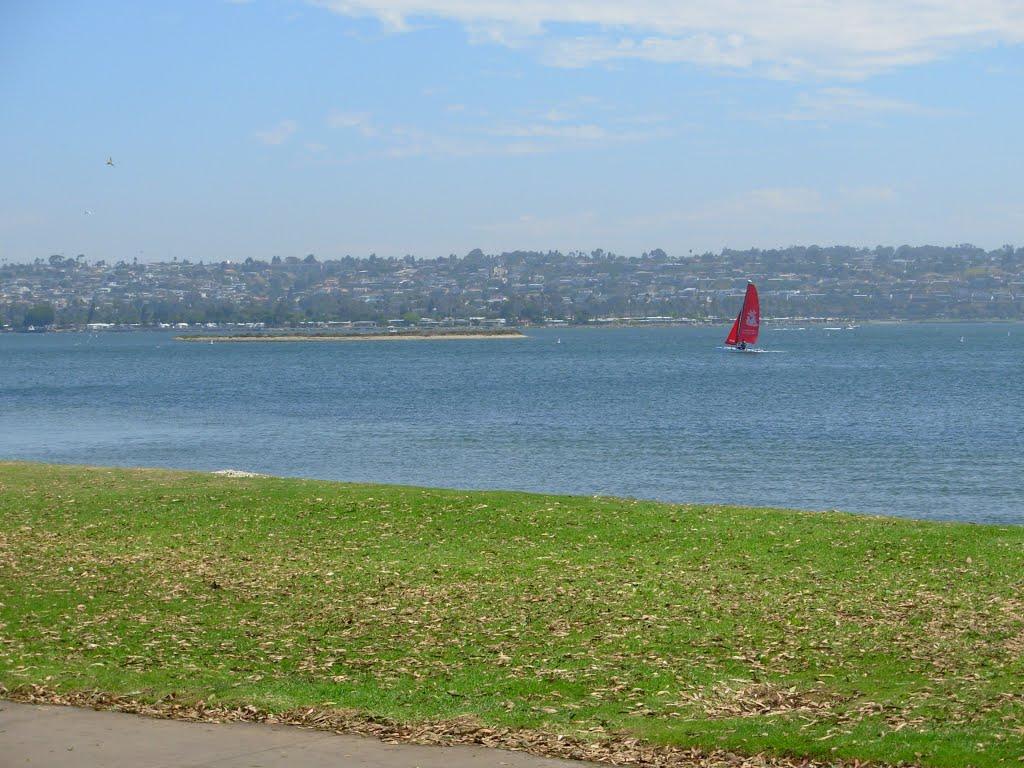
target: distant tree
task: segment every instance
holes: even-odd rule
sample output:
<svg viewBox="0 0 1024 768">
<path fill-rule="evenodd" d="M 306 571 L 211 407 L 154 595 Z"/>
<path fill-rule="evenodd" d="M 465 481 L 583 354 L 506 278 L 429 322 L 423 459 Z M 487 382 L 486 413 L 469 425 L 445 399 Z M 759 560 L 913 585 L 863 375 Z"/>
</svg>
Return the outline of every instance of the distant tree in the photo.
<svg viewBox="0 0 1024 768">
<path fill-rule="evenodd" d="M 591 320 L 593 316 L 591 312 L 584 308 L 580 308 L 575 311 L 572 318 L 573 323 L 580 324 L 584 324 Z"/>
<path fill-rule="evenodd" d="M 23 322 L 23 326 L 46 327 L 54 324 L 55 318 L 55 311 L 53 306 L 48 303 L 39 303 L 34 305 L 25 311 Z"/>
</svg>

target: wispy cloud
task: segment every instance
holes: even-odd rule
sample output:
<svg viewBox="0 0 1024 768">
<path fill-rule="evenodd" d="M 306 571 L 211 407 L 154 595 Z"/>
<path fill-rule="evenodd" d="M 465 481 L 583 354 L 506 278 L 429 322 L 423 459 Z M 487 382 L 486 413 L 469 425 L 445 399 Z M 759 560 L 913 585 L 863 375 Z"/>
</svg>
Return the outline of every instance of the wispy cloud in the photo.
<svg viewBox="0 0 1024 768">
<path fill-rule="evenodd" d="M 542 143 L 530 140 L 527 136 L 511 136 L 495 138 L 476 134 L 448 134 L 432 132 L 409 126 L 396 126 L 382 136 L 382 155 L 393 159 L 434 156 L 459 158 L 489 155 L 498 156 L 516 156 L 537 154 L 549 151 Z"/>
<path fill-rule="evenodd" d="M 749 69 L 755 66 L 758 54 L 754 46 L 741 35 L 733 34 L 721 35 L 702 33 L 675 37 L 611 37 L 604 35 L 585 36 L 568 39 L 553 39 L 546 42 L 542 50 L 542 57 L 548 64 L 568 68 L 582 68 L 597 63 L 606 63 L 631 59 L 639 59 L 664 63 L 685 63 L 729 69 Z"/>
<path fill-rule="evenodd" d="M 369 113 L 361 112 L 347 112 L 335 111 L 330 114 L 328 118 L 328 123 L 332 128 L 352 129 L 357 131 L 366 137 L 372 137 L 378 135 L 378 130 L 374 125 L 371 117 Z"/>
<path fill-rule="evenodd" d="M 540 215 L 528 213 L 502 219 L 493 222 L 479 223 L 472 226 L 476 231 L 499 237 L 503 242 L 512 239 L 530 242 L 551 241 L 555 239 L 590 239 L 605 231 L 605 221 L 592 210 Z"/>
<path fill-rule="evenodd" d="M 773 187 L 753 190 L 749 195 L 739 200 L 739 206 L 753 213 L 811 214 L 820 212 L 823 208 L 821 193 L 815 189 L 800 187 Z"/>
<path fill-rule="evenodd" d="M 875 186 L 845 187 L 840 190 L 840 195 L 844 203 L 855 203 L 872 205 L 881 204 L 888 204 L 897 200 L 898 196 L 897 192 L 893 187 L 885 185 Z"/>
<path fill-rule="evenodd" d="M 795 233 L 819 232 L 819 223 L 834 221 L 834 217 L 855 203 L 867 206 L 887 205 L 898 199 L 894 188 L 879 185 L 871 187 L 829 187 L 787 186 L 751 188 L 738 193 L 694 200 L 692 204 L 634 214 L 585 210 L 546 211 L 506 217 L 496 221 L 475 225 L 477 230 L 499 237 L 499 242 L 523 242 L 545 247 L 556 241 L 614 243 L 620 240 L 627 241 L 640 231 L 668 246 L 684 232 L 683 241 L 692 245 L 700 239 L 720 248 L 724 242 L 751 239 L 784 242 Z M 822 234 L 815 234 L 811 239 L 822 239 Z"/>
<path fill-rule="evenodd" d="M 558 108 L 553 108 L 547 112 L 542 116 L 544 120 L 557 123 L 566 122 L 574 119 L 574 113 Z"/>
<path fill-rule="evenodd" d="M 664 211 L 641 214 L 630 218 L 624 223 L 625 229 L 657 229 L 681 224 L 723 226 L 740 222 L 770 223 L 775 224 L 802 220 L 813 217 L 827 210 L 830 204 L 821 191 L 815 188 L 794 186 L 796 187 L 770 187 L 756 188 L 737 194 L 703 200 L 693 205 Z"/>
<path fill-rule="evenodd" d="M 396 134 L 396 139 L 383 150 L 383 155 L 388 158 L 397 159 L 434 156 L 460 158 L 487 156 L 517 156 L 541 154 L 551 149 L 539 143 L 524 140 L 510 141 L 484 141 L 479 139 L 423 133 L 416 131 L 403 131 Z"/>
<path fill-rule="evenodd" d="M 929 115 L 940 114 L 940 111 L 900 99 L 875 95 L 858 89 L 835 87 L 820 89 L 812 93 L 803 93 L 798 96 L 795 107 L 781 116 L 785 119 L 795 121 L 836 122 L 863 119 L 885 114 L 906 114 Z"/>
<path fill-rule="evenodd" d="M 256 138 L 263 143 L 269 145 L 279 145 L 285 143 L 298 130 L 298 124 L 293 120 L 281 120 L 279 123 L 272 127 L 255 133 Z"/>
<path fill-rule="evenodd" d="M 546 124 L 537 124 L 500 126 L 491 130 L 492 135 L 519 137 L 564 139 L 574 141 L 600 141 L 610 138 L 609 133 L 602 126 L 591 124 Z"/>
<path fill-rule="evenodd" d="M 600 145 L 624 142 L 640 142 L 669 137 L 673 132 L 663 127 L 646 126 L 642 128 L 625 125 L 604 125 L 591 122 L 581 123 L 553 122 L 535 122 L 522 124 L 505 124 L 489 129 L 490 135 L 529 138 L 558 142 L 563 145 L 581 144 Z"/>
<path fill-rule="evenodd" d="M 549 64 L 566 67 L 583 67 L 597 63 L 636 59 L 752 72 L 775 78 L 830 78 L 859 79 L 890 70 L 938 59 L 962 50 L 997 44 L 1024 43 L 1024 4 L 1019 0 L 693 0 L 682 2 L 663 0 L 582 0 L 572 3 L 552 0 L 308 0 L 345 16 L 376 18 L 393 31 L 408 31 L 413 20 L 448 20 L 463 24 L 473 42 L 532 48 Z"/>
<path fill-rule="evenodd" d="M 447 121 L 435 130 L 415 125 L 396 125 L 376 120 L 369 112 L 335 111 L 327 115 L 327 124 L 333 128 L 356 131 L 371 141 L 370 156 L 393 158 L 432 156 L 465 157 L 488 155 L 528 155 L 608 145 L 619 142 L 641 141 L 671 135 L 661 118 L 641 115 L 635 120 L 616 115 L 586 115 L 591 102 L 577 99 L 572 102 L 572 111 L 560 105 L 496 120 L 488 114 L 468 110 L 463 104 L 449 104 L 442 107 L 444 113 L 461 115 L 457 121 Z M 310 153 L 323 152 L 324 146 L 307 144 Z"/>
<path fill-rule="evenodd" d="M 673 231 L 683 227 L 716 232 L 719 239 L 734 228 L 746 228 L 755 231 L 802 231 L 820 221 L 833 221 L 851 208 L 882 210 L 900 201 L 897 190 L 893 186 L 881 185 L 820 188 L 801 186 L 760 187 L 733 194 L 701 200 L 691 205 L 627 217 L 619 221 L 618 230 L 624 233 L 639 231 Z"/>
<path fill-rule="evenodd" d="M 562 104 L 557 104 L 538 111 L 522 115 L 517 119 L 504 121 L 485 129 L 489 135 L 528 138 L 560 143 L 564 145 L 581 144 L 593 145 L 641 141 L 663 138 L 672 134 L 663 117 L 649 114 L 609 114 L 604 105 L 596 100 L 578 97 Z"/>
</svg>

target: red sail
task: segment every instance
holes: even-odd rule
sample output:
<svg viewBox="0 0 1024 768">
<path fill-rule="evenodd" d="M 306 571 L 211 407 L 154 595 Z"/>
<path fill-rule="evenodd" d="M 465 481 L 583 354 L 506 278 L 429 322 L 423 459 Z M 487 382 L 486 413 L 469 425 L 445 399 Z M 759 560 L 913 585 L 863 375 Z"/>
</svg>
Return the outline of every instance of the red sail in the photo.
<svg viewBox="0 0 1024 768">
<path fill-rule="evenodd" d="M 739 317 L 739 341 L 749 344 L 755 344 L 758 338 L 761 315 L 757 290 L 753 283 L 748 283 L 742 310 Z"/>
<path fill-rule="evenodd" d="M 738 333 L 739 317 L 734 321 L 734 322 L 725 342 L 726 345 L 733 345 L 737 344 L 738 340 Z"/>
<path fill-rule="evenodd" d="M 760 317 L 759 299 L 756 288 L 753 283 L 748 283 L 742 308 L 731 329 L 725 343 L 729 345 L 735 345 L 741 342 L 748 344 L 755 344 L 759 335 Z"/>
</svg>

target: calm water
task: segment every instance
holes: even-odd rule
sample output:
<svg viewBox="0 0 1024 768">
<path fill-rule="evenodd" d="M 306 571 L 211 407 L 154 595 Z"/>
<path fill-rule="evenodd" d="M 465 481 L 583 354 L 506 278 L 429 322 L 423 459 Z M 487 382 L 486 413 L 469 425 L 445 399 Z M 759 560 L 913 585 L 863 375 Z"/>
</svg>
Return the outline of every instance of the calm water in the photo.
<svg viewBox="0 0 1024 768">
<path fill-rule="evenodd" d="M 1024 523 L 1024 325 L 945 325 L 866 326 L 841 332 L 765 330 L 763 355 L 738 355 L 717 349 L 725 330 L 683 328 L 535 330 L 524 340 L 332 344 L 185 344 L 158 333 L 0 335 L 0 458 L 211 469 L 234 468 L 284 475 L 471 488 L 503 488 L 852 511 L 968 521 Z"/>
</svg>

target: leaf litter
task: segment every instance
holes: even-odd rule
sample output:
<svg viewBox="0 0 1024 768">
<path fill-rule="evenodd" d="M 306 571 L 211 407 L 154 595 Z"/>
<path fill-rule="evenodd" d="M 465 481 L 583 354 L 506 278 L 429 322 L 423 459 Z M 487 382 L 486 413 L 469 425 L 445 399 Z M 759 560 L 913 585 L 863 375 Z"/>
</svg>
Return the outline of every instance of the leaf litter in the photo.
<svg viewBox="0 0 1024 768">
<path fill-rule="evenodd" d="M 1023 638 L 1024 538 L 1017 529 L 927 524 L 872 518 L 495 493 L 474 493 L 149 471 L 104 470 L 0 464 L 0 681 L 12 692 L 42 684 L 32 695 L 59 697 L 196 715 L 194 700 L 212 717 L 293 718 L 298 725 L 323 716 L 340 728 L 392 728 L 385 733 L 447 739 L 468 728 L 472 738 L 559 756 L 570 747 L 601 762 L 613 754 L 635 764 L 674 765 L 712 756 L 723 765 L 831 765 L 829 752 L 857 755 L 866 737 L 918 739 L 927 758 L 928 744 L 995 743 L 1010 757 L 1024 738 Z M 308 708 L 271 706 L 268 689 L 308 686 Z M 178 696 L 154 705 L 116 694 L 129 690 L 169 690 Z M 227 687 L 258 708 L 214 706 L 210 693 Z M 816 754 L 819 764 L 761 754 Z M 701 748 L 658 747 L 686 739 Z M 343 701 L 347 709 L 321 708 L 326 699 Z"/>
</svg>

